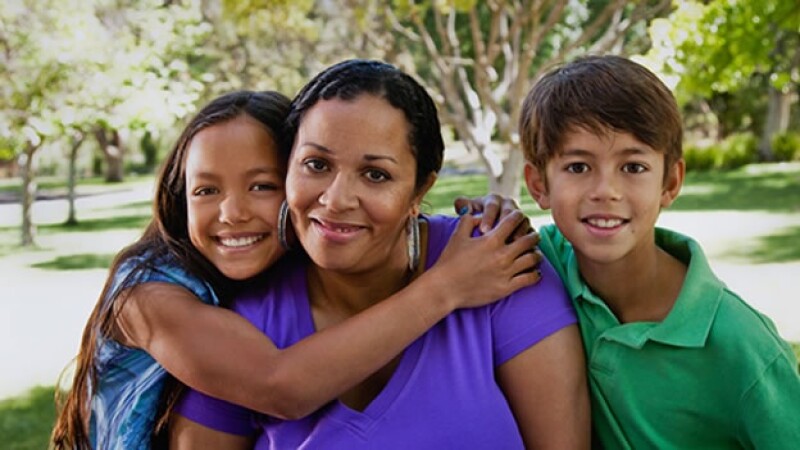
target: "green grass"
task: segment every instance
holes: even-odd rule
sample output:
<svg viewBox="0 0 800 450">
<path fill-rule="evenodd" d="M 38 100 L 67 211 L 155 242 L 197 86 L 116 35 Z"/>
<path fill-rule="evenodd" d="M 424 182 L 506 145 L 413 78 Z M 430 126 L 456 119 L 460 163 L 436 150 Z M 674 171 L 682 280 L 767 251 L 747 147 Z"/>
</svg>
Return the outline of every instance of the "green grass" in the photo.
<svg viewBox="0 0 800 450">
<path fill-rule="evenodd" d="M 31 267 L 49 270 L 72 270 L 95 269 L 106 269 L 110 267 L 115 254 L 72 254 L 74 255 L 62 256 L 57 257 L 52 260 L 40 263 L 32 264 Z"/>
<path fill-rule="evenodd" d="M 800 212 L 800 164 L 762 164 L 746 166 L 738 170 L 723 172 L 689 173 L 680 195 L 670 209 L 684 211 L 723 210 L 789 212 Z"/>
<path fill-rule="evenodd" d="M 47 448 L 50 433 L 55 422 L 54 387 L 37 387 L 21 396 L 0 401 L 0 442 L 5 450 L 41 450 Z"/>
</svg>

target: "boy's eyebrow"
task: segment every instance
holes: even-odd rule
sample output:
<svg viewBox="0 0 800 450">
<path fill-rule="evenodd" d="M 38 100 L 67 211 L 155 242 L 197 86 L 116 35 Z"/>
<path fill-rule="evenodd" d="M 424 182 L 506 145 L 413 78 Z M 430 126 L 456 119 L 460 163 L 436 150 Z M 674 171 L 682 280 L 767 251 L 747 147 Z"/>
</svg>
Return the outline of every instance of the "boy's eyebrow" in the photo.
<svg viewBox="0 0 800 450">
<path fill-rule="evenodd" d="M 563 150 L 560 152 L 562 156 L 581 156 L 588 157 L 593 156 L 593 153 L 587 150 L 580 148 L 570 148 Z M 625 155 L 640 155 L 648 153 L 648 150 L 644 148 L 636 146 L 626 147 L 615 152 Z"/>
<path fill-rule="evenodd" d="M 398 165 L 398 161 L 393 157 L 386 155 L 370 154 L 366 154 L 363 158 L 370 162 L 378 160 L 387 160 L 392 162 Z M 333 154 L 334 152 L 330 149 L 322 145 L 312 142 L 303 142 L 298 146 L 310 146 L 324 153 Z"/>
</svg>

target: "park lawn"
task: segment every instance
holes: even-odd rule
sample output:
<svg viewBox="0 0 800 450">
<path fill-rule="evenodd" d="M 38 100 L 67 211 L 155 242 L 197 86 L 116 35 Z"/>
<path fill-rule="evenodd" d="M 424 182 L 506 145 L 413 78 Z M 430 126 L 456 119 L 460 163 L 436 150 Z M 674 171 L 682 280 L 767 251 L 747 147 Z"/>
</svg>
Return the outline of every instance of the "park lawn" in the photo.
<svg viewBox="0 0 800 450">
<path fill-rule="evenodd" d="M 41 450 L 47 448 L 50 434 L 55 420 L 54 387 L 35 387 L 22 396 L 7 399 L 0 401 L 0 442 L 5 450 Z"/>
</svg>

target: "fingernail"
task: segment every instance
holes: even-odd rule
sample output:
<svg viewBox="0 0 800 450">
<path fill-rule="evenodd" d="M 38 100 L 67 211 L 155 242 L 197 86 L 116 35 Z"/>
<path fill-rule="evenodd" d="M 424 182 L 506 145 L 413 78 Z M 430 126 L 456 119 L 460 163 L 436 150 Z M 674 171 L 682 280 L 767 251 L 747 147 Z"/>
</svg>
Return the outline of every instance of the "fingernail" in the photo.
<svg viewBox="0 0 800 450">
<path fill-rule="evenodd" d="M 463 206 L 457 212 L 459 216 L 462 216 L 468 213 L 469 211 L 469 207 L 465 206 Z"/>
</svg>

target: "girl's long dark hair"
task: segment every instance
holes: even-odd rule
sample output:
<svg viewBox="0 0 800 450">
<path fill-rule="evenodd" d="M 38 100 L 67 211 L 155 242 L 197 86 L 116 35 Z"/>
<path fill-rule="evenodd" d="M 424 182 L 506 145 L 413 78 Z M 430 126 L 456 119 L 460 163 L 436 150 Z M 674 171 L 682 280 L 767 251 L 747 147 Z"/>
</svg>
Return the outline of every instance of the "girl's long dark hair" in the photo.
<svg viewBox="0 0 800 450">
<path fill-rule="evenodd" d="M 71 389 L 67 393 L 56 389 L 56 402 L 60 411 L 51 437 L 51 446 L 56 449 L 90 449 L 89 430 L 90 404 L 97 381 L 96 365 L 98 336 L 109 338 L 113 335 L 117 316 L 126 297 L 126 289 L 135 285 L 138 279 L 166 257 L 171 257 L 193 274 L 209 283 L 222 301 L 229 299 L 235 284 L 221 273 L 192 245 L 188 234 L 185 171 L 185 155 L 194 136 L 205 128 L 228 121 L 245 114 L 261 122 L 272 134 L 276 143 L 281 141 L 280 131 L 289 108 L 289 99 L 277 92 L 236 91 L 216 98 L 199 111 L 187 125 L 164 162 L 157 180 L 152 219 L 139 239 L 116 255 L 103 289 L 84 329 L 78 355 L 75 360 L 75 371 Z M 155 432 L 164 426 L 175 398 L 175 380 L 168 380 L 160 409 L 160 415 Z M 135 261 L 135 265 L 122 282 L 114 285 L 114 276 L 125 261 Z"/>
</svg>

